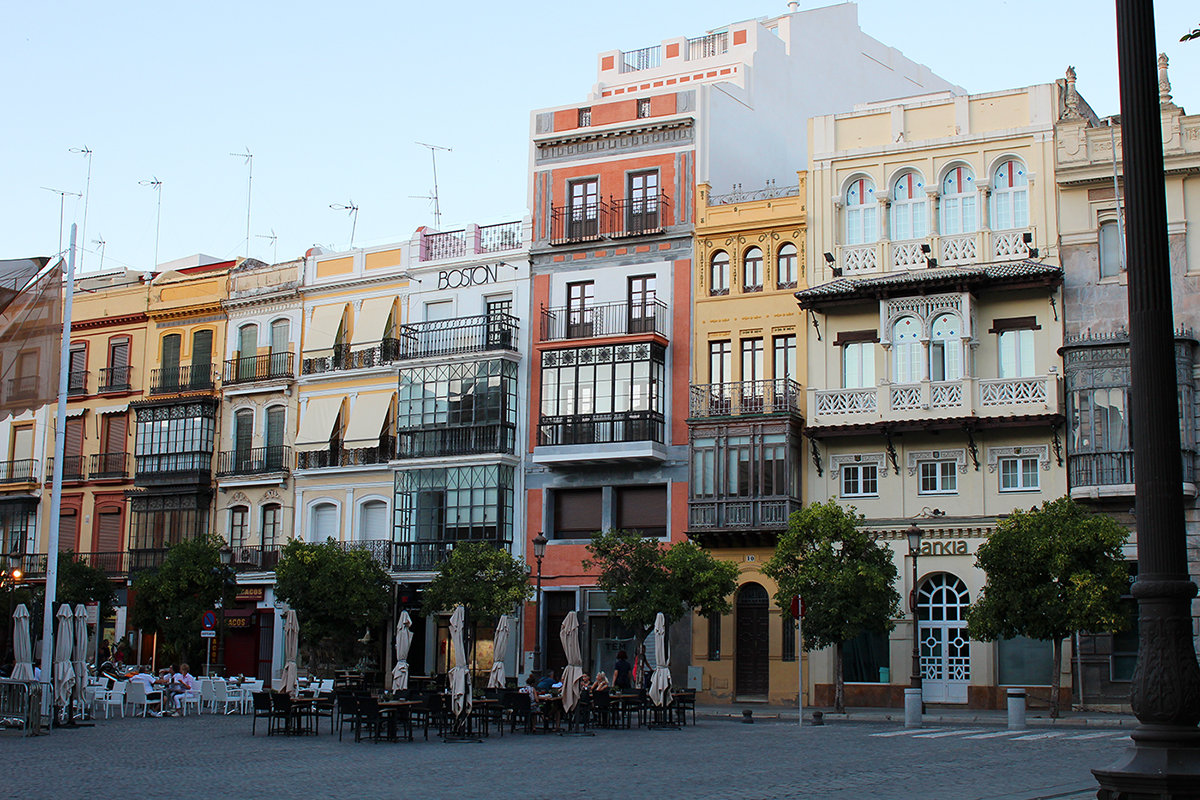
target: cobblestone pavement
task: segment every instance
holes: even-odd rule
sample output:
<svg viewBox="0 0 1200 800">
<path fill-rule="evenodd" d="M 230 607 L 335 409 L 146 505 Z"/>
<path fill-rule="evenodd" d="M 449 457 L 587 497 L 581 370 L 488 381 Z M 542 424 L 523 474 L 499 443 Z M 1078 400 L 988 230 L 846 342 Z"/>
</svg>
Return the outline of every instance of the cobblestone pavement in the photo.
<svg viewBox="0 0 1200 800">
<path fill-rule="evenodd" d="M 420 798 L 518 798 L 522 800 L 588 798 L 689 798 L 870 798 L 874 800 L 1012 800 L 1095 797 L 1089 768 L 1110 765 L 1129 743 L 1126 731 L 1103 729 L 1031 730 L 1022 734 L 988 726 L 934 727 L 909 732 L 895 725 L 843 724 L 799 728 L 795 723 L 703 720 L 680 731 L 600 730 L 592 737 L 494 735 L 480 744 L 448 744 L 431 735 L 429 742 L 359 743 L 327 734 L 301 738 L 262 735 L 251 737 L 249 717 L 204 717 L 100 720 L 94 728 L 56 731 L 46 737 L 22 738 L 11 732 L 0 733 L 0 750 L 7 773 L 0 797 L 55 798 L 114 794 L 142 798 Z"/>
</svg>

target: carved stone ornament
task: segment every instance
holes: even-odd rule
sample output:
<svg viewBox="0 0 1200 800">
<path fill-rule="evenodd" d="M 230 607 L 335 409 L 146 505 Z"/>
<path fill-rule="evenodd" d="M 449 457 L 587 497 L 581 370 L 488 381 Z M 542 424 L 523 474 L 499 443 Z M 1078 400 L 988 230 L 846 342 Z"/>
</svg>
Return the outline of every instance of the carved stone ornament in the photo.
<svg viewBox="0 0 1200 800">
<path fill-rule="evenodd" d="M 1140 579 L 1133 584 L 1132 593 L 1140 603 L 1138 657 L 1132 681 L 1131 706 L 1142 725 L 1153 724 L 1195 726 L 1200 720 L 1200 671 L 1192 643 L 1192 619 L 1190 615 L 1190 600 L 1196 593 L 1195 584 L 1188 580 L 1162 581 Z"/>
<path fill-rule="evenodd" d="M 829 458 L 831 476 L 839 475 L 841 467 L 846 465 L 867 464 L 875 464 L 878 469 L 878 477 L 882 478 L 888 476 L 885 454 L 881 453 L 873 453 L 869 454 L 837 455 Z"/>
<path fill-rule="evenodd" d="M 274 489 L 269 489 L 263 493 L 263 500 L 281 500 L 282 497 L 278 490 Z"/>
<path fill-rule="evenodd" d="M 1158 57 L 1158 73 L 1159 93 L 1160 105 L 1166 105 L 1171 104 L 1172 100 L 1170 82 L 1168 76 L 1168 69 L 1169 61 L 1166 53 L 1160 53 Z"/>
<path fill-rule="evenodd" d="M 239 491 L 232 495 L 229 502 L 232 504 L 247 504 L 250 502 L 248 496 L 243 492 Z"/>
<path fill-rule="evenodd" d="M 988 448 L 987 463 L 989 473 L 994 473 L 1001 458 L 1036 456 L 1043 471 L 1048 471 L 1051 465 L 1049 445 L 1025 445 L 1020 446 Z"/>
<path fill-rule="evenodd" d="M 909 476 L 916 476 L 919 462 L 926 461 L 954 461 L 958 467 L 959 473 L 963 474 L 967 472 L 966 449 L 942 449 L 940 450 L 910 451 L 907 455 L 907 467 Z"/>
</svg>

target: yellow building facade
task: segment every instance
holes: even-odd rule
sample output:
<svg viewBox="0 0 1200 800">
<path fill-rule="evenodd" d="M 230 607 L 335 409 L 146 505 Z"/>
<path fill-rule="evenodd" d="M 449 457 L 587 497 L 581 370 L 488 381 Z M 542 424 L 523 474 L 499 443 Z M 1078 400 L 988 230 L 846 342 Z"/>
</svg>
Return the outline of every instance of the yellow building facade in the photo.
<svg viewBox="0 0 1200 800">
<path fill-rule="evenodd" d="M 807 359 L 802 323 L 793 293 L 806 287 L 806 173 L 800 172 L 794 185 L 714 196 L 708 184 L 698 186 L 695 218 L 694 337 L 688 426 L 690 473 L 687 536 L 719 559 L 737 564 L 740 573 L 731 614 L 712 618 L 693 617 L 692 680 L 704 702 L 796 702 L 799 663 L 795 620 L 780 611 L 773 598 L 777 587 L 761 570 L 801 500 L 805 372 Z"/>
</svg>

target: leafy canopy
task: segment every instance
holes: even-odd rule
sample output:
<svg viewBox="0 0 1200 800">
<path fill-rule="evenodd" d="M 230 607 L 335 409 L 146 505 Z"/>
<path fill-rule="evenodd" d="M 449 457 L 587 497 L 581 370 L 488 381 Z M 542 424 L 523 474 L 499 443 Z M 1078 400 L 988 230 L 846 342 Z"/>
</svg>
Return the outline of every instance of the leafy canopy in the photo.
<svg viewBox="0 0 1200 800">
<path fill-rule="evenodd" d="M 136 595 L 131 614 L 132 627 L 161 634 L 168 648 L 182 659 L 186 659 L 188 652 L 203 652 L 200 634 L 202 613 L 213 608 L 221 594 L 223 578 L 212 571 L 220 565 L 219 550 L 223 543 L 220 536 L 208 536 L 181 542 L 171 546 L 162 565 L 158 569 L 140 573 L 134 583 Z"/>
<path fill-rule="evenodd" d="M 85 560 L 77 557 L 73 551 L 68 550 L 60 554 L 58 568 L 55 598 L 57 602 L 69 604 L 72 608 L 78 604 L 99 603 L 99 619 L 104 620 L 112 613 L 116 600 L 115 589 L 103 570 L 90 564 Z"/>
<path fill-rule="evenodd" d="M 736 589 L 737 566 L 730 562 L 718 561 L 707 551 L 690 542 L 679 542 L 667 547 L 656 539 L 646 538 L 635 532 L 611 530 L 594 534 L 588 548 L 590 556 L 583 564 L 585 569 L 599 569 L 597 584 L 607 595 L 615 614 L 626 624 L 647 629 L 652 627 L 657 613 L 662 612 L 670 624 L 693 610 L 704 616 L 729 613 L 731 606 L 729 599 Z"/>
<path fill-rule="evenodd" d="M 449 610 L 460 604 L 466 607 L 475 623 L 494 622 L 501 616 L 512 612 L 517 605 L 530 597 L 533 590 L 529 583 L 524 560 L 515 558 L 505 550 L 484 542 L 464 542 L 456 545 L 446 560 L 437 566 L 435 576 L 423 592 L 423 608 L 426 615 Z"/>
<path fill-rule="evenodd" d="M 818 649 L 847 642 L 865 631 L 879 633 L 890 631 L 900 613 L 899 596 L 895 588 L 897 573 L 891 549 L 876 542 L 861 526 L 865 518 L 852 507 L 846 509 L 831 500 L 823 504 L 813 504 L 792 514 L 787 532 L 781 536 L 774 555 L 762 570 L 779 585 L 774 598 L 778 607 L 787 613 L 794 595 L 803 596 L 807 608 L 803 629 L 806 644 Z"/>
<path fill-rule="evenodd" d="M 978 550 L 976 563 L 986 574 L 986 587 L 968 611 L 967 620 L 973 638 L 988 641 L 1019 636 L 1048 641 L 1061 641 L 1076 631 L 1116 632 L 1126 625 L 1119 602 L 1130 576 L 1121 550 L 1129 532 L 1109 516 L 1093 514 L 1066 496 L 1029 511 L 1017 511 L 997 524 L 996 530 Z"/>
<path fill-rule="evenodd" d="M 377 628 L 387 619 L 392 584 L 386 573 L 365 549 L 345 548 L 331 538 L 324 543 L 308 543 L 293 539 L 283 548 L 276 569 L 275 594 L 297 612 L 301 637 L 312 646 L 329 641 L 339 647 L 351 647 L 360 630 Z"/>
</svg>

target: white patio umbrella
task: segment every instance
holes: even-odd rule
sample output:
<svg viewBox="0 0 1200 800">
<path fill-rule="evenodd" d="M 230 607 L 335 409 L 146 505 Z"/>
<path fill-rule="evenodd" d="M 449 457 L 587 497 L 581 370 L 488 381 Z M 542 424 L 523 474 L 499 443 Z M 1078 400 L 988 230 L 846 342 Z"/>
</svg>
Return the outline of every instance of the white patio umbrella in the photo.
<svg viewBox="0 0 1200 800">
<path fill-rule="evenodd" d="M 579 627 L 576 612 L 570 611 L 566 616 L 560 628 L 560 638 L 568 662 L 562 676 L 562 684 L 561 695 L 564 714 L 574 709 L 580 698 L 581 688 L 580 684 L 583 675 L 582 660 L 578 631 Z"/>
<path fill-rule="evenodd" d="M 284 635 L 284 655 L 285 665 L 283 670 L 281 691 L 295 697 L 297 692 L 297 685 L 298 675 L 297 660 L 299 627 L 296 612 L 290 608 L 285 614 Z"/>
<path fill-rule="evenodd" d="M 14 624 L 14 655 L 15 663 L 11 679 L 31 681 L 36 680 L 32 662 L 32 650 L 30 634 L 30 614 L 25 604 L 19 604 L 13 614 Z"/>
<path fill-rule="evenodd" d="M 402 611 L 398 621 L 395 636 L 395 643 L 396 663 L 392 672 L 392 690 L 406 690 L 408 686 L 409 670 L 407 659 L 413 636 L 411 629 L 411 619 L 408 611 Z"/>
<path fill-rule="evenodd" d="M 504 656 L 507 646 L 507 641 L 509 637 L 510 627 L 508 615 L 502 615 L 495 629 L 493 641 L 493 661 L 489 676 L 488 689 L 504 689 L 506 682 Z"/>
<path fill-rule="evenodd" d="M 651 685 L 649 691 L 649 695 L 654 705 L 663 706 L 669 700 L 670 694 L 671 681 L 667 648 L 666 624 L 664 615 L 660 612 L 656 617 L 654 628 L 655 650 L 655 668 L 651 678 Z"/>
<path fill-rule="evenodd" d="M 53 677 L 56 702 L 60 706 L 70 703 L 75 674 L 71 661 L 73 646 L 73 617 L 70 607 L 64 604 L 59 609 L 56 615 L 58 622 L 57 634 L 54 648 L 55 658 L 53 669 Z"/>
<path fill-rule="evenodd" d="M 74 637 L 73 668 L 76 678 L 74 690 L 75 699 L 82 708 L 86 703 L 85 693 L 87 678 L 87 650 L 89 637 L 88 632 L 86 607 L 82 604 L 77 604 L 74 611 Z"/>
<path fill-rule="evenodd" d="M 465 623 L 465 608 L 458 604 L 452 614 L 449 625 L 451 644 L 454 654 L 454 667 L 449 670 L 449 680 L 451 692 L 452 708 L 456 717 L 470 713 L 472 705 L 471 689 L 469 683 L 470 673 L 468 668 L 463 636 Z"/>
</svg>

